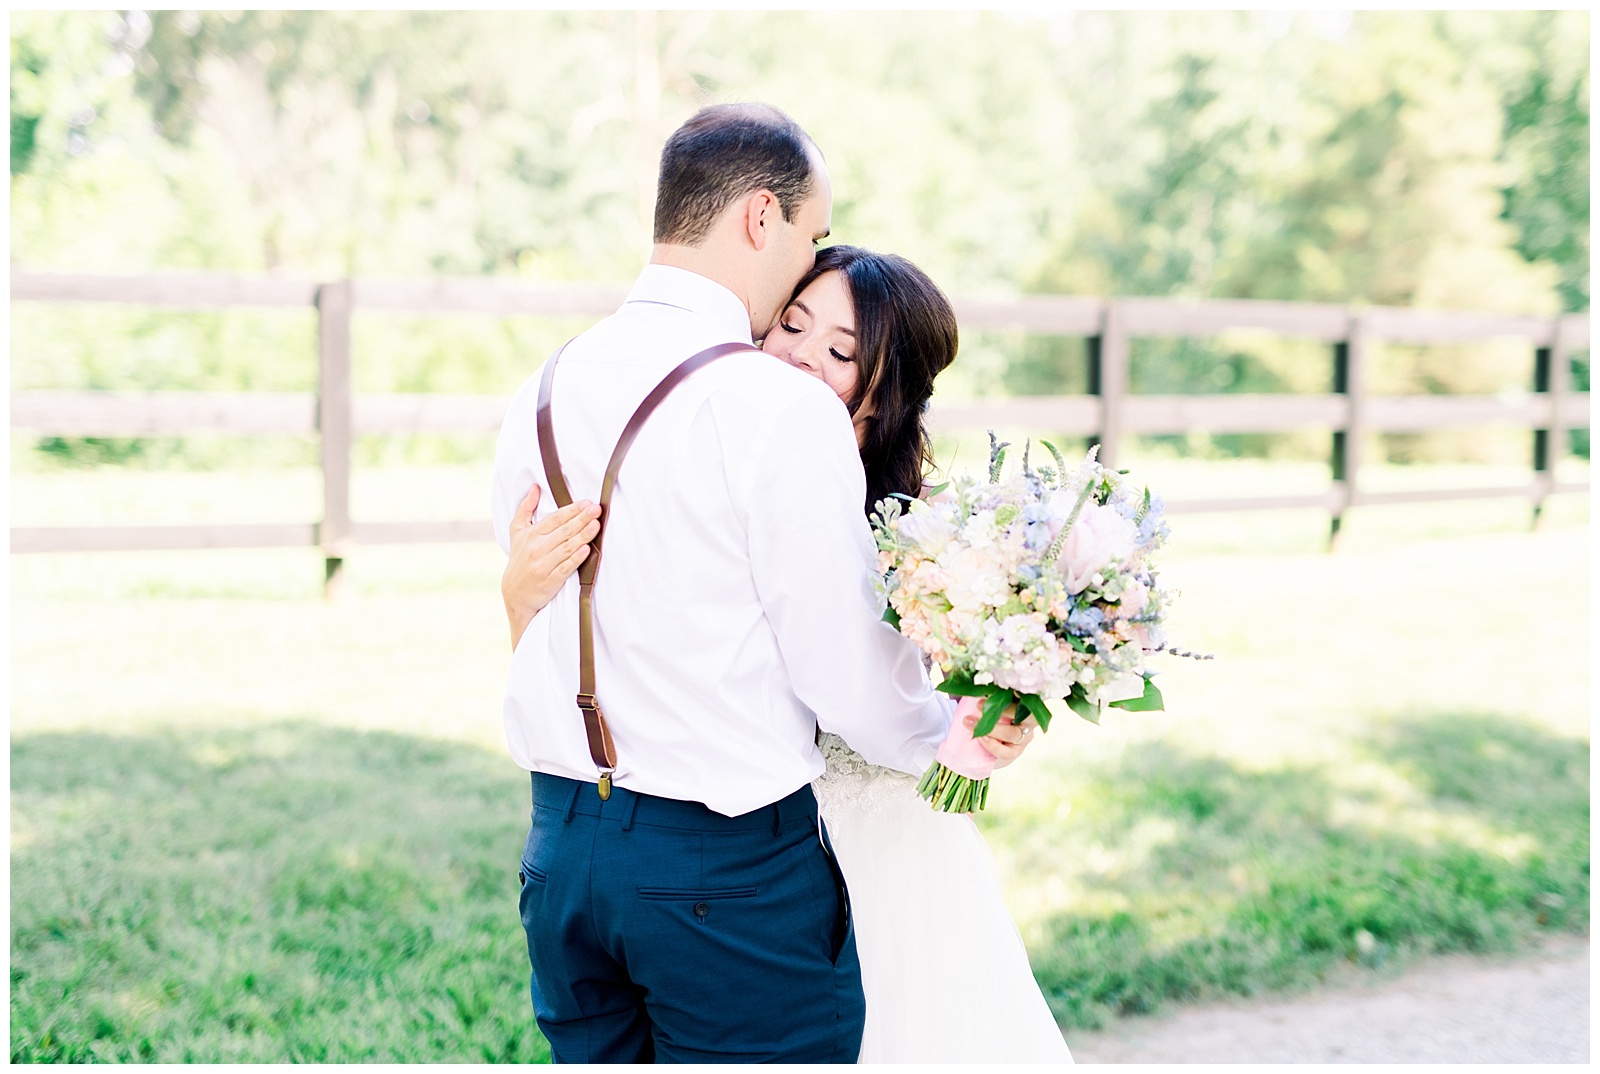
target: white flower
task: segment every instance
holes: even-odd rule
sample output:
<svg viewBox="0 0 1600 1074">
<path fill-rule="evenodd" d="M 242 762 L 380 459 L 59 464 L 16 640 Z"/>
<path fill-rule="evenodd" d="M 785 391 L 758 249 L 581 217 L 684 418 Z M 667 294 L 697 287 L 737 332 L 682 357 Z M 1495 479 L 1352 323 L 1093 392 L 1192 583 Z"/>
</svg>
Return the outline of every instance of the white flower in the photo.
<svg viewBox="0 0 1600 1074">
<path fill-rule="evenodd" d="M 954 538 L 958 527 L 943 512 L 913 505 L 912 509 L 899 520 L 898 531 L 903 538 L 916 544 L 923 555 L 936 558 Z"/>
<path fill-rule="evenodd" d="M 1011 615 L 1002 620 L 985 619 L 971 649 L 976 682 L 991 682 L 1023 694 L 1042 693 L 1059 679 L 1068 651 L 1045 626 L 1029 615 Z"/>
<path fill-rule="evenodd" d="M 979 615 L 985 607 L 996 607 L 1005 603 L 1012 595 L 1006 566 L 993 553 L 982 548 L 952 545 L 947 548 L 937 561 L 951 579 L 944 593 L 955 609 Z"/>
</svg>

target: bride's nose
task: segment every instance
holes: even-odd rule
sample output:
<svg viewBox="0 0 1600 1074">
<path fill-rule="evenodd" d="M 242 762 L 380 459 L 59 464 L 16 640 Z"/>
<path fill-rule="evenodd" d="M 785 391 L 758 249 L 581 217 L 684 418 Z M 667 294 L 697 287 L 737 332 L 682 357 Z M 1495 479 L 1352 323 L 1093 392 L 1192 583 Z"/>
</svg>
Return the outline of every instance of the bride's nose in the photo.
<svg viewBox="0 0 1600 1074">
<path fill-rule="evenodd" d="M 791 363 L 811 374 L 819 376 L 822 366 L 815 353 L 816 348 L 807 341 L 803 341 L 791 350 L 789 357 Z"/>
</svg>

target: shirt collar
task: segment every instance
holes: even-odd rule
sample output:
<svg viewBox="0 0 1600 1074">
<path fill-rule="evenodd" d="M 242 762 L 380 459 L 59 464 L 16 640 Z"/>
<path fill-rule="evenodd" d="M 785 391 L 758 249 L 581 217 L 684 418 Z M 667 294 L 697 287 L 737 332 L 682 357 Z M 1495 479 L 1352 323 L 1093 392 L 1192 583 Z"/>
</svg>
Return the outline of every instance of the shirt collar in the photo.
<svg viewBox="0 0 1600 1074">
<path fill-rule="evenodd" d="M 674 306 L 705 318 L 731 341 L 752 342 L 749 313 L 744 304 L 732 291 L 705 276 L 677 267 L 651 264 L 644 267 L 627 297 L 626 303 L 645 302 Z"/>
</svg>

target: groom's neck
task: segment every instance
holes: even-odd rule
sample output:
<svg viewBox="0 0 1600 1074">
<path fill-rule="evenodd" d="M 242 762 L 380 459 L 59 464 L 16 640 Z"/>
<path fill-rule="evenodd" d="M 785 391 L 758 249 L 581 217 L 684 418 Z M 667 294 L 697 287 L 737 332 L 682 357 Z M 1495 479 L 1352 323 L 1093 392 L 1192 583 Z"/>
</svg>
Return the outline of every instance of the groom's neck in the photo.
<svg viewBox="0 0 1600 1074">
<path fill-rule="evenodd" d="M 673 267 L 696 273 L 722 285 L 734 294 L 749 311 L 751 307 L 751 289 L 746 274 L 741 272 L 731 257 L 711 243 L 700 246 L 690 246 L 666 243 L 655 243 L 648 263 Z M 752 331 L 756 330 L 752 318 Z"/>
</svg>

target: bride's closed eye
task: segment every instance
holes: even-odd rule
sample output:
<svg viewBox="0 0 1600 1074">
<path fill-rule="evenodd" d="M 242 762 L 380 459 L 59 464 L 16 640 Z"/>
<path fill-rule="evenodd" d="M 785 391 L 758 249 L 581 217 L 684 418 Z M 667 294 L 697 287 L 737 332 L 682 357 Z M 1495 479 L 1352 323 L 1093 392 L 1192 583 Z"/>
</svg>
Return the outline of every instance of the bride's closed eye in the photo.
<svg viewBox="0 0 1600 1074">
<path fill-rule="evenodd" d="M 855 361 L 854 356 L 849 356 L 842 354 L 835 349 L 830 347 L 829 352 L 832 357 L 839 361 L 848 363 Z"/>
</svg>

